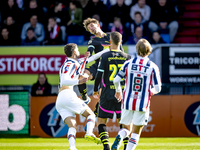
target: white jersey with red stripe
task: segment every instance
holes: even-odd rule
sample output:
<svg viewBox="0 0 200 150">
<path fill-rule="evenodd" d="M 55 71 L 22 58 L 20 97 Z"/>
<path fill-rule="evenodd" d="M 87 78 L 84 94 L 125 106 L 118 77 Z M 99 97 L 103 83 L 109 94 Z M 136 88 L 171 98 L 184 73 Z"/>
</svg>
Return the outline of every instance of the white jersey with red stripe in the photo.
<svg viewBox="0 0 200 150">
<path fill-rule="evenodd" d="M 125 77 L 126 78 L 126 82 L 123 94 L 122 107 L 124 109 L 138 111 L 146 111 L 149 107 L 150 103 L 151 93 L 155 94 L 161 91 L 161 82 L 159 69 L 156 64 L 151 61 L 150 61 L 148 57 L 142 57 L 138 56 L 125 62 L 122 67 L 121 70 L 116 77 L 114 81 L 114 83 L 118 83 L 121 79 Z M 152 84 L 153 88 L 150 88 Z M 117 91 L 117 86 L 116 89 Z"/>
<path fill-rule="evenodd" d="M 107 52 L 111 50 L 108 49 L 106 49 L 88 58 L 84 57 L 77 60 L 70 58 L 67 57 L 65 61 L 61 67 L 59 73 L 60 77 L 59 88 L 63 86 L 64 85 L 69 86 L 73 91 L 73 86 L 76 85 L 78 85 L 79 79 L 79 75 L 83 75 L 84 74 L 85 66 L 86 64 L 99 58 L 102 54 Z"/>
<path fill-rule="evenodd" d="M 60 87 L 64 85 L 69 86 L 73 91 L 73 86 L 78 84 L 79 80 L 79 75 L 82 75 L 84 72 L 86 63 L 88 62 L 86 57 L 82 58 L 81 58 L 77 60 L 70 58 L 66 58 L 65 62 L 63 64 L 60 69 L 59 73 L 60 77 L 60 83 L 59 85 Z"/>
</svg>

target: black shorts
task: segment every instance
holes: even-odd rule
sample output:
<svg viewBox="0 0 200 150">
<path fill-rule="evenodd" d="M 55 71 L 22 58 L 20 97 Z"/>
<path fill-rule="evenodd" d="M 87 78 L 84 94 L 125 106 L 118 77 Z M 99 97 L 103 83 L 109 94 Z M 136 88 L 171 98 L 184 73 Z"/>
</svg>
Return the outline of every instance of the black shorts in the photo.
<svg viewBox="0 0 200 150">
<path fill-rule="evenodd" d="M 85 68 L 92 74 L 93 78 L 90 80 L 94 80 L 97 72 L 98 66 L 98 64 L 96 62 L 88 68 Z"/>
<path fill-rule="evenodd" d="M 121 101 L 120 103 L 116 102 L 113 101 L 115 100 L 110 100 L 105 103 L 101 103 L 101 101 L 99 105 L 97 117 L 102 118 L 111 118 L 112 120 L 115 111 L 117 118 L 117 119 L 121 117 Z"/>
</svg>

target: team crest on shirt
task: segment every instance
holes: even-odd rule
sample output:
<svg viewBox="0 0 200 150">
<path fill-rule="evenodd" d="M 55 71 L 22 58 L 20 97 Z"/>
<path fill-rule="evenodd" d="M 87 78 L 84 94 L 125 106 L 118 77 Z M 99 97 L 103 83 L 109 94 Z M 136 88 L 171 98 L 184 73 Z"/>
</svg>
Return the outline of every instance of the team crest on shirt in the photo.
<svg viewBox="0 0 200 150">
<path fill-rule="evenodd" d="M 69 70 L 69 66 L 66 66 L 65 69 L 65 71 L 68 71 Z"/>
<path fill-rule="evenodd" d="M 92 43 L 92 40 L 89 40 L 88 45 Z"/>
</svg>

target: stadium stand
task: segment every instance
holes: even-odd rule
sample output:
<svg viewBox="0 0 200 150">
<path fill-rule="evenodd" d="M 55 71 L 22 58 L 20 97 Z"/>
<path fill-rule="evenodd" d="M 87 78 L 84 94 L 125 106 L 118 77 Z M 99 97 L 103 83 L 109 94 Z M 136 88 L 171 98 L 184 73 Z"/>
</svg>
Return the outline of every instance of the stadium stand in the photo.
<svg viewBox="0 0 200 150">
<path fill-rule="evenodd" d="M 180 8 L 182 8 L 183 12 L 180 12 L 180 15 L 178 19 L 179 25 L 179 30 L 174 40 L 174 43 L 200 43 L 200 19 L 199 21 L 200 15 L 200 0 L 182 0 L 182 2 L 177 6 Z"/>
</svg>

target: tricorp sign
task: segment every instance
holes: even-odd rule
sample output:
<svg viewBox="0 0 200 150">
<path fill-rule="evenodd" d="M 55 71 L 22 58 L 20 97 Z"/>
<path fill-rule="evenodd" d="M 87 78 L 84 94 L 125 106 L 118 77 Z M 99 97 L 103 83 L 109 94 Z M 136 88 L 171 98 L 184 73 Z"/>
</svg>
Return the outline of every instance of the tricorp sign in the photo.
<svg viewBox="0 0 200 150">
<path fill-rule="evenodd" d="M 163 47 L 162 50 L 162 82 L 165 83 L 200 83 L 200 48 L 198 47 Z"/>
</svg>

